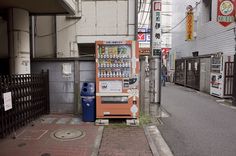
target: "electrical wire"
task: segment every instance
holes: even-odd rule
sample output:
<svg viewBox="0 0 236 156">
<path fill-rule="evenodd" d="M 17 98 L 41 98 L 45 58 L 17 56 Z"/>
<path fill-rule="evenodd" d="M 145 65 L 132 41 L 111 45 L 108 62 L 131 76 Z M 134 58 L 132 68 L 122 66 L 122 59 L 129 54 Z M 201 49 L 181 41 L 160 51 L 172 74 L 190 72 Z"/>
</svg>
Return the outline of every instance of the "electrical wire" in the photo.
<svg viewBox="0 0 236 156">
<path fill-rule="evenodd" d="M 144 5 L 144 7 L 143 8 L 141 7 L 140 13 L 143 13 L 140 15 L 140 24 L 143 24 L 141 23 L 143 19 L 143 16 L 144 16 L 144 12 L 142 11 L 141 10 L 145 10 L 146 6 L 147 3 L 145 3 L 142 6 Z M 143 9 L 144 8 L 144 9 Z"/>
<path fill-rule="evenodd" d="M 187 17 L 187 14 L 184 18 L 173 27 L 168 31 L 166 32 L 162 32 L 165 33 L 169 33 L 176 28 L 183 22 L 184 22 Z M 193 8 L 194 11 L 197 7 L 202 1 L 203 0 L 198 1 L 200 2 L 196 2 L 196 4 Z"/>
<path fill-rule="evenodd" d="M 41 35 L 37 35 L 37 27 L 35 27 L 36 34 L 35 32 L 36 36 L 36 37 L 40 38 L 50 36 L 55 35 L 55 32 L 49 33 L 50 34 Z M 78 24 L 79 19 L 74 22 L 56 31 L 59 32 L 60 32 L 76 24 L 77 22 Z M 36 20 L 37 22 L 37 17 Z M 36 23 L 36 22 L 35 21 L 35 23 Z"/>
<path fill-rule="evenodd" d="M 149 6 L 148 6 L 148 11 L 146 12 L 146 17 L 145 17 L 144 22 L 141 21 L 141 26 L 139 28 L 142 29 L 144 25 L 147 25 L 147 24 L 145 24 L 147 20 L 148 19 L 150 20 L 151 3 L 146 3 L 146 4 L 149 4 Z M 145 8 L 146 9 L 146 8 Z M 145 10 L 144 11 L 145 11 Z M 149 17 L 149 18 L 148 18 Z"/>
</svg>

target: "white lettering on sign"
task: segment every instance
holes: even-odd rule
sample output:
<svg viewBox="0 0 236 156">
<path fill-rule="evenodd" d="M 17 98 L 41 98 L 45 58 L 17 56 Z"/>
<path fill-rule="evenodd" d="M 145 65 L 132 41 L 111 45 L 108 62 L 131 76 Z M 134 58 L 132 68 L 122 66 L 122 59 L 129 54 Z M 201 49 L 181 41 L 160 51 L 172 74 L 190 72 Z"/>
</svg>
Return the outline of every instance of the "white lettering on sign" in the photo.
<svg viewBox="0 0 236 156">
<path fill-rule="evenodd" d="M 12 99 L 11 92 L 5 92 L 7 93 L 3 93 L 4 105 L 4 110 L 6 111 L 12 109 Z"/>
</svg>

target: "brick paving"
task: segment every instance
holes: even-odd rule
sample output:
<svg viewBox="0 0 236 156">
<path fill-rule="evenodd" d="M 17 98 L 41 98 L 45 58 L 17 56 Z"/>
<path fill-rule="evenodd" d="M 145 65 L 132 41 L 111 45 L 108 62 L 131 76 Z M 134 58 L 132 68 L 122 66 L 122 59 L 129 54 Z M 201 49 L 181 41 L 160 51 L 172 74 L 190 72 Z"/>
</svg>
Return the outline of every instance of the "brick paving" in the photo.
<svg viewBox="0 0 236 156">
<path fill-rule="evenodd" d="M 80 120 L 80 122 L 70 122 L 75 120 L 75 116 L 71 116 L 65 115 L 64 116 L 58 115 L 50 115 L 36 121 L 33 127 L 31 124 L 21 129 L 16 132 L 16 139 L 14 139 L 10 136 L 4 139 L 0 140 L 0 156 L 90 156 L 92 153 L 96 136 L 97 136 L 98 126 L 96 126 L 92 123 L 85 123 Z M 83 138 L 74 140 L 66 141 L 57 140 L 51 137 L 52 133 L 59 129 L 77 129 L 85 132 L 85 136 Z M 50 118 L 55 118 L 53 122 L 51 122 Z M 46 123 L 48 118 L 50 122 Z M 60 121 L 60 123 L 57 122 Z"/>
<path fill-rule="evenodd" d="M 11 135 L 3 139 L 0 139 L 0 156 L 92 156 L 93 152 L 98 151 L 98 156 L 152 156 L 152 153 L 149 147 L 144 131 L 142 127 L 132 127 L 123 125 L 121 126 L 116 126 L 111 124 L 105 127 L 103 132 L 102 139 L 99 150 L 95 148 L 95 144 L 99 133 L 99 126 L 95 126 L 94 123 L 88 123 L 82 122 L 80 118 L 72 115 L 47 115 L 34 122 L 34 124 L 30 124 L 16 131 L 16 136 L 15 140 Z M 65 141 L 58 140 L 53 137 L 54 132 L 63 129 L 77 129 L 86 133 L 82 138 L 73 140 Z"/>
<path fill-rule="evenodd" d="M 139 127 L 125 127 L 113 126 L 111 125 L 104 128 L 104 130 L 102 140 L 99 151 L 99 156 L 152 156 L 152 153 L 149 147 L 143 128 Z"/>
</svg>

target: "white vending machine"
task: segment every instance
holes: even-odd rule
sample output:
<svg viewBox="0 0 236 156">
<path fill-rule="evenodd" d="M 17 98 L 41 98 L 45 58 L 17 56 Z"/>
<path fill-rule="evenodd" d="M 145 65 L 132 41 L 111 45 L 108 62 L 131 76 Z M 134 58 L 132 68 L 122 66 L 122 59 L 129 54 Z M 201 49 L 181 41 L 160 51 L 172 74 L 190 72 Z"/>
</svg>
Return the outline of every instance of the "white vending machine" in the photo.
<svg viewBox="0 0 236 156">
<path fill-rule="evenodd" d="M 211 79 L 210 88 L 210 94 L 217 97 L 224 98 L 230 97 L 232 93 L 233 89 L 233 64 L 234 60 L 233 54 L 231 55 L 225 55 L 222 53 L 218 53 L 211 56 L 211 68 L 210 81 Z"/>
</svg>

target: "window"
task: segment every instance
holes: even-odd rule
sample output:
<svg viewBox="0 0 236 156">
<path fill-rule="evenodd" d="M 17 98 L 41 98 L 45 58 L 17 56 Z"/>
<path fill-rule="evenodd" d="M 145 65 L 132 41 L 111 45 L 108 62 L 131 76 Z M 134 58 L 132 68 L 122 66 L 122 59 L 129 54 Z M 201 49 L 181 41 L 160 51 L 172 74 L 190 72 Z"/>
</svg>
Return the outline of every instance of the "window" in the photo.
<svg viewBox="0 0 236 156">
<path fill-rule="evenodd" d="M 203 4 L 202 13 L 203 11 L 202 17 L 204 18 L 203 22 L 205 23 L 211 21 L 212 19 L 212 0 L 203 0 L 203 2 L 202 0 Z"/>
</svg>

